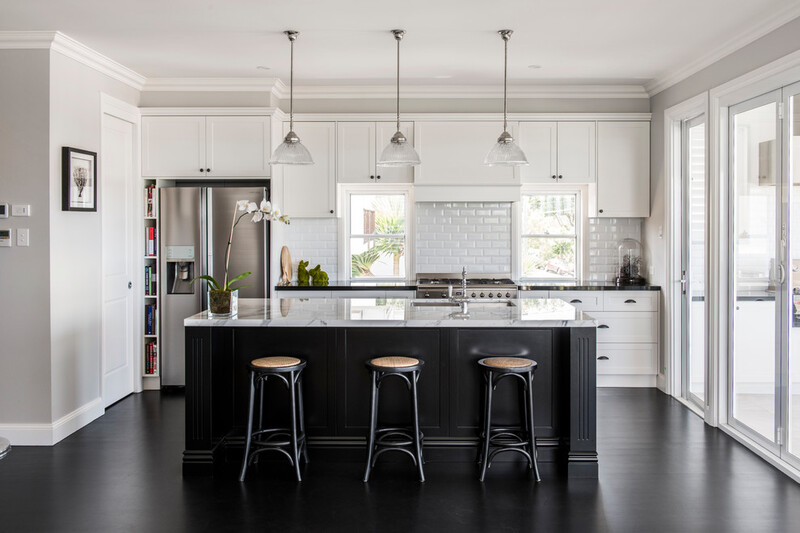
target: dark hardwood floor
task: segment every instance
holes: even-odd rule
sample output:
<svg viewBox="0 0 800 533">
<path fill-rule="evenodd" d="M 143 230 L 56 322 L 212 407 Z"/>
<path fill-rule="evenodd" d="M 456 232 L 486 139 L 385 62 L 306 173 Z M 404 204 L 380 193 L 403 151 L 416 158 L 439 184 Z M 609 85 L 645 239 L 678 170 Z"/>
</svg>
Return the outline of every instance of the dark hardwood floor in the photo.
<svg viewBox="0 0 800 533">
<path fill-rule="evenodd" d="M 466 462 L 429 462 L 426 466 L 427 483 L 419 484 L 409 462 L 380 462 L 368 486 L 361 482 L 362 462 L 328 461 L 312 456 L 301 484 L 294 482 L 291 468 L 284 462 L 269 463 L 241 485 L 232 474 L 215 478 L 183 478 L 181 474 L 184 399 L 180 395 L 152 392 L 131 396 L 109 409 L 103 417 L 53 447 L 16 447 L 0 464 L 0 532 L 77 531 L 83 532 L 142 531 L 391 531 L 690 532 L 787 532 L 800 530 L 800 486 L 722 433 L 708 427 L 679 403 L 653 389 L 600 389 L 598 410 L 600 481 L 571 481 L 546 466 L 542 470 L 543 483 L 536 485 L 516 463 L 495 463 L 483 485 L 477 481 L 477 466 Z"/>
</svg>

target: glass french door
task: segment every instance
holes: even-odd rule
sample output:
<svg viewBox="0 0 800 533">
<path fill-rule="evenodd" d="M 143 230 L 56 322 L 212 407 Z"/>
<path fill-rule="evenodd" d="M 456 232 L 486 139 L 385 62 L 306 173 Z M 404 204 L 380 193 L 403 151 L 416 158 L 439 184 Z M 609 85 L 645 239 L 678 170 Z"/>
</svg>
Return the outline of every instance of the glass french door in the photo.
<svg viewBox="0 0 800 533">
<path fill-rule="evenodd" d="M 706 243 L 706 193 L 705 114 L 682 122 L 681 132 L 682 186 L 682 256 L 681 260 L 682 326 L 682 396 L 702 410 L 705 410 L 706 342 L 705 314 L 706 304 L 705 255 Z"/>
<path fill-rule="evenodd" d="M 729 109 L 730 242 L 729 273 L 730 283 L 728 385 L 729 423 L 796 465 L 800 464 L 800 305 L 800 161 L 800 83 L 740 103 Z"/>
</svg>

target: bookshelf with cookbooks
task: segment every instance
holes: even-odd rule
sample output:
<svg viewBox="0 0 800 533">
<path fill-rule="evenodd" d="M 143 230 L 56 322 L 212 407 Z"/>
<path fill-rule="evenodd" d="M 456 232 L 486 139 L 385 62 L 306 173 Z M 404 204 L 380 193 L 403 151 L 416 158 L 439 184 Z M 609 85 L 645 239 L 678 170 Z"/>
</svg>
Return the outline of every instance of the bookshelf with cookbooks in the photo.
<svg viewBox="0 0 800 533">
<path fill-rule="evenodd" d="M 144 262 L 142 275 L 143 291 L 143 342 L 142 365 L 143 389 L 160 389 L 159 328 L 159 306 L 158 285 L 159 281 L 158 264 L 158 191 L 156 179 L 144 179 L 143 202 Z"/>
</svg>

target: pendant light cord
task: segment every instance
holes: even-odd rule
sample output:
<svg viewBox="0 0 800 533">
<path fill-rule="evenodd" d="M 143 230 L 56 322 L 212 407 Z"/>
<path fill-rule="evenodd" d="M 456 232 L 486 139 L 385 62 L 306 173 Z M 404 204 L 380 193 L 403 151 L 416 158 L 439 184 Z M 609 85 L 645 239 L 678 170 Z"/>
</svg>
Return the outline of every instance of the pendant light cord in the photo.
<svg viewBox="0 0 800 533">
<path fill-rule="evenodd" d="M 293 55 L 294 39 L 290 39 L 290 126 L 289 131 L 293 131 Z"/>
<path fill-rule="evenodd" d="M 508 49 L 508 38 L 504 36 L 504 101 L 503 111 L 504 117 L 504 132 L 507 132 L 507 71 Z"/>
<path fill-rule="evenodd" d="M 396 92 L 396 119 L 397 131 L 400 131 L 400 118 L 399 113 L 400 109 L 399 102 L 399 98 L 400 84 L 399 80 L 400 76 L 400 38 L 396 38 L 397 44 L 397 66 L 396 77 L 397 81 Z"/>
</svg>

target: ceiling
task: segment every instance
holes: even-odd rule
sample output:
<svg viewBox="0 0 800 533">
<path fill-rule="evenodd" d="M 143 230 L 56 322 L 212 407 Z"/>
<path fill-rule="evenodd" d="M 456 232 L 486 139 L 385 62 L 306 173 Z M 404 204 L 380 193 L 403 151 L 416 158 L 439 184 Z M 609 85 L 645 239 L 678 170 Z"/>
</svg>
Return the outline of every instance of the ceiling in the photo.
<svg viewBox="0 0 800 533">
<path fill-rule="evenodd" d="M 301 32 L 295 47 L 295 81 L 300 85 L 391 85 L 395 77 L 395 44 L 389 29 L 400 28 L 408 31 L 402 45 L 402 75 L 404 85 L 494 85 L 502 80 L 503 44 L 495 30 L 509 28 L 515 31 L 509 45 L 509 85 L 560 84 L 652 85 L 703 59 L 718 55 L 721 46 L 733 50 L 737 39 L 747 41 L 800 14 L 800 0 L 753 0 L 741 3 L 722 0 L 408 0 L 387 2 L 382 0 L 294 0 L 290 1 L 218 0 L 5 0 L 0 5 L 0 30 L 58 30 L 148 78 L 279 78 L 288 81 L 289 45 L 282 31 L 290 28 Z"/>
</svg>

